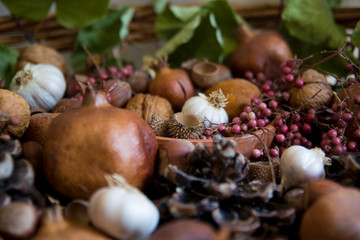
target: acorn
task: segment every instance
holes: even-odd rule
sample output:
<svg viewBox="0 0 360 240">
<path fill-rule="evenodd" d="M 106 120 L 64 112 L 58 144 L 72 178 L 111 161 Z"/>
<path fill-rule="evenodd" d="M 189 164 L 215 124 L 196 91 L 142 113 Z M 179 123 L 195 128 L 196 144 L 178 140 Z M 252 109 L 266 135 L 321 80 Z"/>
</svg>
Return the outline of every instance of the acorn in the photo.
<svg viewBox="0 0 360 240">
<path fill-rule="evenodd" d="M 185 139 L 200 139 L 202 135 L 202 131 L 204 127 L 204 126 L 201 121 L 200 118 L 195 115 L 182 112 L 178 112 L 173 115 L 170 119 L 168 125 L 169 137 Z"/>
</svg>

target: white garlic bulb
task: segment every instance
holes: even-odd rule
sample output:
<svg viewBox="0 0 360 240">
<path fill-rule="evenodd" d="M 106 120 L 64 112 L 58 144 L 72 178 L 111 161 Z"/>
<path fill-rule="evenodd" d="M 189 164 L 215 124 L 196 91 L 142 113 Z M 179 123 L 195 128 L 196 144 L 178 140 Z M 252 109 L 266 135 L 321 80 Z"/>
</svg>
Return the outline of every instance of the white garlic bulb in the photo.
<svg viewBox="0 0 360 240">
<path fill-rule="evenodd" d="M 208 97 L 202 93 L 199 93 L 199 96 L 195 96 L 188 99 L 185 103 L 182 108 L 182 112 L 193 114 L 198 116 L 204 123 L 205 127 L 212 127 L 218 124 L 224 123 L 228 123 L 229 120 L 228 115 L 224 108 L 227 103 L 227 99 L 222 92 L 220 88 L 219 90 L 214 92 L 210 93 L 209 97 Z"/>
<path fill-rule="evenodd" d="M 116 182 L 113 186 L 100 188 L 91 196 L 89 203 L 88 213 L 91 223 L 97 228 L 109 235 L 115 238 L 124 240 L 129 239 L 143 239 L 151 234 L 156 228 L 158 224 L 160 216 L 159 212 L 155 204 L 136 188 L 129 185 L 123 177 L 115 174 L 111 176 L 107 176 L 108 181 L 115 180 Z"/>
<path fill-rule="evenodd" d="M 286 149 L 282 155 L 280 161 L 280 165 L 281 183 L 284 188 L 287 189 L 291 187 L 300 187 L 304 184 L 312 180 L 317 179 L 324 178 L 325 174 L 324 165 L 331 165 L 331 161 L 320 148 L 316 148 L 308 149 L 302 146 L 297 145 L 293 145 Z"/>
<path fill-rule="evenodd" d="M 10 90 L 15 92 L 22 96 L 29 104 L 31 108 L 43 108 L 47 110 L 51 110 L 54 106 L 63 96 L 65 92 L 66 88 L 66 81 L 62 72 L 56 67 L 52 65 L 48 64 L 35 64 L 27 63 L 23 69 L 17 72 L 12 81 L 10 85 Z"/>
</svg>

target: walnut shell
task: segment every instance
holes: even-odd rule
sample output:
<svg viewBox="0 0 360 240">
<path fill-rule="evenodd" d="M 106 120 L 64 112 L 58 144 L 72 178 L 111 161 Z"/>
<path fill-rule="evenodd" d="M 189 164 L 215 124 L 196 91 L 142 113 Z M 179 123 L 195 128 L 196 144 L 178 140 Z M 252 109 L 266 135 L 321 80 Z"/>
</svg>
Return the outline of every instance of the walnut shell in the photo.
<svg viewBox="0 0 360 240">
<path fill-rule="evenodd" d="M 141 117 L 146 121 L 149 123 L 151 120 L 153 115 L 156 114 L 168 119 L 174 114 L 172 107 L 170 103 L 167 99 L 154 95 L 149 94 L 145 94 L 139 93 L 133 97 L 129 100 L 125 108 L 135 113 Z"/>
<path fill-rule="evenodd" d="M 221 89 L 223 93 L 228 99 L 228 103 L 224 108 L 228 115 L 230 120 L 235 117 L 239 116 L 245 106 L 250 105 L 252 97 L 260 97 L 261 93 L 260 89 L 254 84 L 247 80 L 238 78 L 240 79 L 234 78 L 236 79 L 231 79 L 221 82 L 210 88 L 205 91 L 205 93 L 208 97 L 211 92 L 216 90 Z"/>
<path fill-rule="evenodd" d="M 0 89 L 0 111 L 6 114 L 8 118 L 15 116 L 17 116 L 20 122 L 16 125 L 9 125 L 4 129 L 3 133 L 8 134 L 14 137 L 18 138 L 22 136 L 29 125 L 31 111 L 30 113 L 30 107 L 27 101 L 20 95 L 12 91 L 4 89 Z"/>
<path fill-rule="evenodd" d="M 309 69 L 302 73 L 301 77 L 304 82 L 304 86 L 300 88 L 293 86 L 289 91 L 290 95 L 289 104 L 292 107 L 296 108 L 301 108 L 306 111 L 313 107 L 316 110 L 320 109 L 321 107 L 330 105 L 332 100 L 333 94 L 332 87 L 328 83 L 324 75 L 312 69 Z"/>
<path fill-rule="evenodd" d="M 46 64 L 50 64 L 55 66 L 59 68 L 63 73 L 66 77 L 67 69 L 67 64 L 65 58 L 55 49 L 51 47 L 45 45 L 39 44 L 33 44 L 26 47 L 20 51 L 20 55 L 17 64 L 16 69 L 19 70 L 23 69 L 25 65 L 29 62 L 35 64 L 43 63 Z"/>
</svg>

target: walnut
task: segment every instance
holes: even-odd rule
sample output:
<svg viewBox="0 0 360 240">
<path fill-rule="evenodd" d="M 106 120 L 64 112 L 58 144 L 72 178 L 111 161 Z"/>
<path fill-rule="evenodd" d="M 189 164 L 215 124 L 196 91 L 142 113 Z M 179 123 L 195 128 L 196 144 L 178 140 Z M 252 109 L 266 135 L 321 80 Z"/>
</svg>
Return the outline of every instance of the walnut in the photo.
<svg viewBox="0 0 360 240">
<path fill-rule="evenodd" d="M 141 117 L 146 121 L 149 123 L 151 120 L 153 115 L 156 114 L 163 117 L 163 118 L 168 119 L 174 114 L 173 110 L 169 101 L 164 98 L 155 95 L 138 93 L 140 94 L 137 94 L 129 100 L 126 106 L 126 109 L 131 111 L 135 113 Z"/>
</svg>

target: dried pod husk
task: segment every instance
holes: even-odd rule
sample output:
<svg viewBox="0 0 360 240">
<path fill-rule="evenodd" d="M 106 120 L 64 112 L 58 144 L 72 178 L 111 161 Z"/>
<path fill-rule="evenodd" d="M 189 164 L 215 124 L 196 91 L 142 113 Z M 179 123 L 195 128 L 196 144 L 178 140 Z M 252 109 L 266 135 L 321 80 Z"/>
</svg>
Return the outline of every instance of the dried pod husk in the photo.
<svg viewBox="0 0 360 240">
<path fill-rule="evenodd" d="M 278 180 L 280 177 L 279 167 L 279 163 L 277 162 L 273 162 L 271 163 L 263 161 L 258 161 L 256 162 L 250 162 L 249 169 L 247 177 L 248 177 L 250 181 L 256 180 L 260 180 L 270 182 L 272 182 L 274 178 L 274 180 Z"/>
<path fill-rule="evenodd" d="M 191 79 L 195 84 L 197 86 L 203 89 L 205 89 L 211 87 L 215 85 L 219 82 L 219 78 L 220 72 L 218 65 L 215 64 L 210 62 L 204 61 L 203 61 L 196 63 L 193 67 L 191 73 Z"/>
<path fill-rule="evenodd" d="M 156 114 L 165 118 L 165 119 L 169 119 L 174 113 L 174 112 L 169 101 L 166 99 L 162 97 L 154 95 L 138 93 L 128 101 L 125 108 L 135 113 L 146 121 L 148 122 L 151 121 L 153 115 Z"/>
<path fill-rule="evenodd" d="M 17 159 L 14 166 L 14 170 L 9 180 L 9 188 L 10 188 L 19 192 L 26 195 L 30 194 L 32 191 L 35 178 L 35 173 L 33 168 L 29 161 L 25 159 Z"/>
<path fill-rule="evenodd" d="M 173 115 L 170 119 L 168 123 L 169 129 L 168 127 L 169 135 L 169 136 L 174 138 L 189 139 L 199 139 L 201 138 L 201 134 L 204 127 L 204 126 L 201 121 L 196 115 L 184 113 L 182 112 L 178 112 Z"/>
<path fill-rule="evenodd" d="M 55 66 L 59 68 L 63 73 L 66 77 L 67 69 L 67 64 L 65 58 L 55 49 L 51 47 L 41 44 L 32 44 L 20 50 L 20 53 L 16 68 L 19 70 L 23 69 L 26 64 L 30 62 L 30 63 L 35 64 L 43 63 L 44 64 L 50 64 Z"/>
<path fill-rule="evenodd" d="M 55 105 L 52 110 L 52 113 L 62 113 L 69 110 L 76 108 L 78 108 L 81 106 L 82 100 L 77 98 L 64 98 L 55 104 Z"/>
<path fill-rule="evenodd" d="M 83 239 L 92 240 L 104 240 L 110 238 L 100 233 L 91 227 L 79 224 L 74 224 L 65 220 L 62 214 L 61 207 L 58 205 L 56 205 L 51 207 L 44 210 L 42 216 L 40 227 L 36 235 L 31 239 L 36 240 L 50 240 L 48 239 L 57 240 L 64 240 L 62 239 L 73 240 Z"/>
<path fill-rule="evenodd" d="M 4 89 L 0 89 L 0 112 L 3 112 L 9 120 L 12 117 L 17 117 L 19 121 L 18 120 L 18 124 L 8 124 L 5 128 L 2 133 L 10 135 L 14 137 L 19 138 L 22 136 L 29 125 L 30 117 L 30 107 L 27 101 L 20 95 L 12 91 Z M 2 121 L 5 119 L 1 119 L 0 123 L 0 127 L 2 127 Z"/>
<path fill-rule="evenodd" d="M 22 202 L 14 202 L 4 207 L 0 208 L 0 236 L 10 240 L 15 240 L 30 239 L 31 235 L 32 237 L 36 231 L 39 220 L 39 213 L 37 209 L 34 205 L 28 203 Z"/>
<path fill-rule="evenodd" d="M 148 71 L 142 70 L 136 70 L 134 73 L 127 81 L 130 85 L 133 92 L 138 93 L 147 93 L 149 90 L 149 86 L 151 81 L 151 77 Z"/>
<path fill-rule="evenodd" d="M 179 219 L 166 223 L 158 228 L 149 238 L 149 240 L 207 240 L 215 240 L 216 236 L 214 227 L 210 224 L 206 222 L 193 219 Z"/>
<path fill-rule="evenodd" d="M 148 123 L 151 128 L 156 136 L 160 136 L 164 137 L 168 135 L 168 119 L 164 118 L 164 117 L 157 114 L 153 114 L 151 119 Z"/>
<path fill-rule="evenodd" d="M 53 119 L 60 115 L 62 113 L 40 113 L 32 115 L 31 114 L 29 126 L 25 132 L 23 139 L 26 141 L 34 141 L 39 143 L 42 144 L 44 143 L 44 138 L 49 126 Z"/>
<path fill-rule="evenodd" d="M 116 107 L 121 107 L 125 106 L 127 102 L 131 99 L 132 94 L 132 90 L 130 84 L 124 81 L 121 81 L 117 79 L 110 79 L 105 81 L 104 82 L 104 91 L 109 93 L 110 95 L 110 104 Z"/>
<path fill-rule="evenodd" d="M 350 240 L 359 239 L 360 233 L 359 221 L 360 209 L 360 190 L 353 188 L 342 187 L 325 195 L 316 200 L 305 212 L 301 220 L 299 235 L 301 240 L 336 240 L 334 239 Z"/>
<path fill-rule="evenodd" d="M 345 136 L 352 140 L 357 141 L 358 139 L 356 136 L 355 131 L 359 128 L 358 125 L 357 120 L 356 122 L 355 117 L 360 111 L 360 105 L 356 104 L 354 101 L 355 97 L 360 95 L 360 85 L 359 83 L 348 86 L 347 88 L 346 88 L 340 91 L 337 95 L 338 96 L 340 100 L 345 101 L 347 104 L 347 108 L 352 112 L 354 117 L 351 120 L 348 124 L 345 131 Z M 336 100 L 335 98 L 334 101 Z"/>
<path fill-rule="evenodd" d="M 236 209 L 216 208 L 212 213 L 212 217 L 216 223 L 220 226 L 228 228 L 231 232 L 236 233 L 240 233 L 251 234 L 262 225 L 260 219 L 253 214 L 251 212 L 248 208 Z"/>
<path fill-rule="evenodd" d="M 84 88 L 89 77 L 87 75 L 79 73 L 75 73 L 66 78 L 66 86 L 65 97 L 70 98 L 75 96 L 80 93 L 81 94 L 83 94 L 83 89 L 81 89 L 81 84 L 84 84 Z"/>
<path fill-rule="evenodd" d="M 290 97 L 289 102 L 290 106 L 296 109 L 300 108 L 305 111 L 306 111 L 312 108 L 318 110 L 325 106 L 329 106 L 331 104 L 333 96 L 333 91 L 331 85 L 327 81 L 325 76 L 313 69 L 309 69 L 301 74 L 301 78 L 305 84 L 300 88 L 293 86 L 287 91 L 290 93 Z"/>
</svg>

